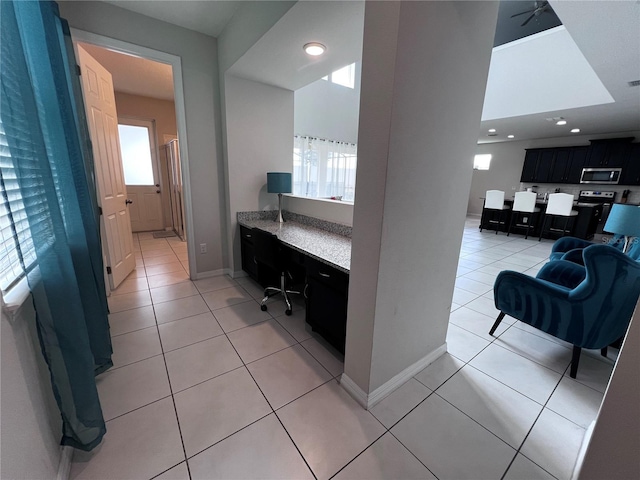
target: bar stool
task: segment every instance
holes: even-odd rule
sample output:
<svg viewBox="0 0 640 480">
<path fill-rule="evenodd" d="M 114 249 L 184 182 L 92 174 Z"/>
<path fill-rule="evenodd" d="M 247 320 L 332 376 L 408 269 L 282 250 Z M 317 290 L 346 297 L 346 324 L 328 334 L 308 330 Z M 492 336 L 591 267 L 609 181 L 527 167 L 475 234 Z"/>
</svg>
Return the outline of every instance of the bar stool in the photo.
<svg viewBox="0 0 640 480">
<path fill-rule="evenodd" d="M 532 227 L 535 228 L 534 219 L 536 219 L 541 209 L 536 207 L 537 194 L 533 192 L 516 192 L 513 206 L 511 219 L 507 233 L 507 236 L 509 236 L 514 225 L 518 227 L 526 228 L 525 240 L 526 238 L 527 240 L 529 232 Z"/>
<path fill-rule="evenodd" d="M 577 216 L 578 212 L 572 209 L 573 205 L 574 195 L 562 193 L 555 193 L 549 195 L 547 207 L 543 217 L 542 226 L 540 233 L 539 241 L 541 240 L 544 233 L 553 231 L 562 233 L 561 237 L 568 233 L 571 234 L 571 229 L 567 230 L 570 220 Z M 552 224 L 553 226 L 553 219 L 557 217 L 564 217 L 565 219 L 563 230 L 551 227 L 547 231 L 546 226 L 548 217 L 551 217 Z"/>
<path fill-rule="evenodd" d="M 505 191 L 489 190 L 486 192 L 485 201 L 481 218 L 480 227 L 480 231 L 482 231 L 484 225 L 495 224 L 496 231 L 496 235 L 501 224 L 506 225 L 505 213 L 508 214 L 509 206 L 504 204 Z M 495 218 L 497 215 L 497 221 Z"/>
</svg>

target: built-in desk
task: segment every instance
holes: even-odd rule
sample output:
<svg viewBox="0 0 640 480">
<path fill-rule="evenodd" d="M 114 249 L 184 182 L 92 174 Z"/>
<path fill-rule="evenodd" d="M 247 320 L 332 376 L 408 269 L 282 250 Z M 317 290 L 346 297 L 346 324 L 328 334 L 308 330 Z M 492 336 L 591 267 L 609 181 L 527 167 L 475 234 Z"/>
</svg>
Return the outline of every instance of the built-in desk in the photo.
<svg viewBox="0 0 640 480">
<path fill-rule="evenodd" d="M 351 252 L 351 227 L 284 212 L 284 216 L 290 219 L 282 224 L 274 222 L 275 212 L 239 212 L 237 221 L 240 225 L 242 264 L 243 270 L 264 287 L 273 282 L 273 275 L 265 272 L 268 268 L 255 260 L 251 233 L 253 227 L 275 234 L 282 244 L 294 251 L 295 262 L 304 270 L 303 276 L 305 280 L 304 293 L 306 304 L 305 318 L 307 323 L 343 354 L 346 334 L 346 327 L 348 288 Z"/>
</svg>

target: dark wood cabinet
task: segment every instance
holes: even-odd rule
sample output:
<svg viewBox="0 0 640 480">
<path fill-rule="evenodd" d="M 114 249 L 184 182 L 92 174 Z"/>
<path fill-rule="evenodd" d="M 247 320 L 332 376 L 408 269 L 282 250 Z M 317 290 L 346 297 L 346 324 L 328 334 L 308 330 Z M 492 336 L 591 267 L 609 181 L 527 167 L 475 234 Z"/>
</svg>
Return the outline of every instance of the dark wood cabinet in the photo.
<svg viewBox="0 0 640 480">
<path fill-rule="evenodd" d="M 527 183 L 556 183 L 579 184 L 583 168 L 587 167 L 592 168 L 623 168 L 620 185 L 640 185 L 640 154 L 638 150 L 638 143 L 629 143 L 629 139 L 595 140 L 588 146 L 527 149 L 520 181 Z"/>
<path fill-rule="evenodd" d="M 565 183 L 569 174 L 571 157 L 571 148 L 558 148 L 554 149 L 553 164 L 547 179 L 549 183 Z"/>
<path fill-rule="evenodd" d="M 343 354 L 345 347 L 349 274 L 335 268 L 298 251 L 293 250 L 286 247 L 290 270 L 295 281 L 304 279 L 306 284 L 304 288 L 304 293 L 306 301 L 306 321 L 312 328 L 316 332 Z M 263 287 L 279 285 L 279 274 L 261 263 L 256 262 L 252 237 L 250 228 L 240 226 L 242 269 L 246 272 Z"/>
<path fill-rule="evenodd" d="M 590 167 L 611 167 L 613 168 L 624 167 L 631 149 L 631 143 L 632 138 L 626 138 L 624 139 L 616 139 L 592 140 L 589 149 L 587 160 L 585 166 Z"/>
<path fill-rule="evenodd" d="M 541 149 L 530 149 L 526 151 L 525 158 L 520 182 L 537 182 L 538 161 Z"/>
<path fill-rule="evenodd" d="M 622 172 L 620 184 L 625 185 L 640 185 L 640 143 L 630 144 L 630 150 L 626 165 Z"/>
<path fill-rule="evenodd" d="M 349 275 L 316 260 L 307 258 L 307 284 L 305 288 L 305 293 L 307 301 L 306 322 L 317 332 L 321 335 L 340 352 L 344 353 L 345 346 Z"/>
<path fill-rule="evenodd" d="M 242 269 L 252 278 L 257 281 L 259 281 L 257 264 L 255 260 L 255 253 L 250 229 L 242 226 L 240 226 L 241 242 L 241 255 Z"/>
<path fill-rule="evenodd" d="M 564 183 L 573 184 L 579 184 L 583 168 L 584 168 L 588 153 L 588 147 L 586 146 L 570 147 L 570 162 Z"/>
</svg>

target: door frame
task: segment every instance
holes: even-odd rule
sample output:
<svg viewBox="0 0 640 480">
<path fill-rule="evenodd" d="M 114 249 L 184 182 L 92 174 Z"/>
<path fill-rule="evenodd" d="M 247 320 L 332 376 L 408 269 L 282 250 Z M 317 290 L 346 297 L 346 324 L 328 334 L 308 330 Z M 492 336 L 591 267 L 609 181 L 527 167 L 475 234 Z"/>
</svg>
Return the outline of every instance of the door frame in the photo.
<svg viewBox="0 0 640 480">
<path fill-rule="evenodd" d="M 179 147 L 181 162 L 181 169 L 183 184 L 183 201 L 185 212 L 189 273 L 191 280 L 196 280 L 195 261 L 195 250 L 193 246 L 194 232 L 192 198 L 190 184 L 190 177 L 189 160 L 187 144 L 188 140 L 186 124 L 186 114 L 181 57 L 120 40 L 74 28 L 70 28 L 72 41 L 91 44 L 126 54 L 132 55 L 167 64 L 172 66 L 174 93 L 174 100 L 178 138 L 180 138 Z"/>
</svg>

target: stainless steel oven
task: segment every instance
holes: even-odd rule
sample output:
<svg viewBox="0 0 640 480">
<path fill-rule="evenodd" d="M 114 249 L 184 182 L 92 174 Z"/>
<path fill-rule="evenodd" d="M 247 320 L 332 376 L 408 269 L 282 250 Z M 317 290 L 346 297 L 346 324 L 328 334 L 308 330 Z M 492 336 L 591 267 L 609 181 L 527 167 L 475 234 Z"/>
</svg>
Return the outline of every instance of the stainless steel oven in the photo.
<svg viewBox="0 0 640 480">
<path fill-rule="evenodd" d="M 585 184 L 618 184 L 620 179 L 622 168 L 583 168 L 580 183 Z"/>
</svg>

